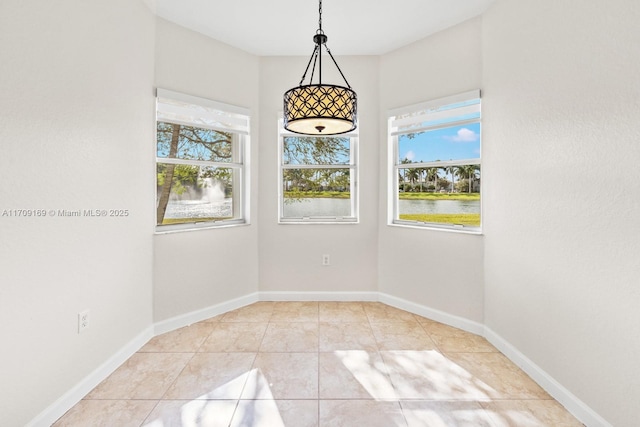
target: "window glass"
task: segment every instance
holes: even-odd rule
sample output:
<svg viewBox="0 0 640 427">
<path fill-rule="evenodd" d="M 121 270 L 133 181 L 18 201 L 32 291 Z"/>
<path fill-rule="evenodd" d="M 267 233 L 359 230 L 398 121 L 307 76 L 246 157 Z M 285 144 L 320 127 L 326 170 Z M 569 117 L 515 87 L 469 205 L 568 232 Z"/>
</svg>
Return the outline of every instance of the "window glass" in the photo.
<svg viewBox="0 0 640 427">
<path fill-rule="evenodd" d="M 398 219 L 428 224 L 459 225 L 469 227 L 480 227 L 481 202 L 480 197 L 480 165 L 467 165 L 442 168 L 417 168 L 401 169 L 398 204 Z"/>
<path fill-rule="evenodd" d="M 280 222 L 357 222 L 356 185 L 357 171 L 356 160 L 356 135 L 344 136 L 311 137 L 285 134 L 281 127 L 280 180 Z"/>
<path fill-rule="evenodd" d="M 406 160 L 417 163 L 449 160 L 480 159 L 480 123 L 467 124 L 414 133 L 398 135 L 398 161 Z"/>
<path fill-rule="evenodd" d="M 283 174 L 283 192 L 284 196 L 283 217 L 301 218 L 322 217 L 351 217 L 350 169 L 344 168 L 342 169 L 284 169 Z"/>
<path fill-rule="evenodd" d="M 156 225 L 163 229 L 182 228 L 195 226 L 244 223 L 247 215 L 246 196 L 243 183 L 247 182 L 244 157 L 248 140 L 248 116 L 238 113 L 241 109 L 203 99 L 158 89 L 156 144 Z M 234 111 L 226 113 L 227 108 Z"/>
<path fill-rule="evenodd" d="M 445 228 L 453 228 L 479 232 L 481 225 L 481 132 L 479 91 L 456 96 L 449 100 L 445 99 L 427 102 L 428 108 L 423 106 L 413 107 L 389 117 L 389 138 L 393 154 L 392 161 L 393 176 L 389 177 L 393 184 L 390 194 L 390 224 Z"/>
<path fill-rule="evenodd" d="M 329 137 L 325 138 L 311 137 L 283 137 L 283 164 L 327 165 L 332 164 L 350 164 L 350 139 L 343 137 Z"/>
</svg>

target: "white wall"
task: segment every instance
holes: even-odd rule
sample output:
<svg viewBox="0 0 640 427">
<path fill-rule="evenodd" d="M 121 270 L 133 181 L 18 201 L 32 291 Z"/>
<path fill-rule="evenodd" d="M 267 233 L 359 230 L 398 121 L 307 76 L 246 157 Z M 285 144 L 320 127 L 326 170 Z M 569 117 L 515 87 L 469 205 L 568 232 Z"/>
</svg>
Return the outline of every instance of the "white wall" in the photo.
<svg viewBox="0 0 640 427">
<path fill-rule="evenodd" d="M 31 2 L 4 0 L 0 6 L 0 172 L 0 211 L 15 209 L 73 210 L 94 209 L 129 209 L 128 217 L 16 217 L 0 216 L 0 335 L 3 341 L 0 356 L 1 425 L 18 426 L 28 422 L 151 325 L 153 186 L 153 159 L 149 156 L 153 134 L 153 79 L 154 17 L 142 2 L 126 0 L 102 1 Z M 91 325 L 82 335 L 77 333 L 77 313 L 89 308 Z"/>
<path fill-rule="evenodd" d="M 156 59 L 155 82 L 158 87 L 251 109 L 253 135 L 250 152 L 251 192 L 251 225 L 156 235 L 154 243 L 155 256 L 154 267 L 154 318 L 156 322 L 210 307 L 258 291 L 257 235 L 258 199 L 258 69 L 259 63 L 257 57 L 158 18 L 156 29 Z"/>
<path fill-rule="evenodd" d="M 634 0 L 604 2 L 556 1 L 516 2 L 500 0 L 483 17 L 484 80 L 483 117 L 483 176 L 485 187 L 485 242 L 486 324 L 612 424 L 621 427 L 638 425 L 638 403 L 640 399 L 640 286 L 640 201 L 640 120 L 640 49 L 639 4 Z"/>
<path fill-rule="evenodd" d="M 68 2 L 52 5 L 7 0 L 0 5 L 0 171 L 0 216 L 5 209 L 129 209 L 128 218 L 0 217 L 0 334 L 7 350 L 0 352 L 2 423 L 24 425 L 152 324 L 255 292 L 379 291 L 487 325 L 615 426 L 634 426 L 640 393 L 640 340 L 638 234 L 639 193 L 640 109 L 638 4 L 632 0 L 588 4 L 576 1 L 511 2 L 500 0 L 481 18 L 474 19 L 382 57 L 337 57 L 339 63 L 360 98 L 360 225 L 277 225 L 277 120 L 282 93 L 298 82 L 308 57 L 258 58 L 153 17 L 138 1 Z M 250 108 L 253 114 L 251 226 L 154 236 L 154 86 Z M 386 110 L 477 88 L 483 89 L 483 236 L 386 226 Z M 76 334 L 77 312 L 91 309 L 91 329 L 80 335 Z M 320 267 L 322 253 L 332 255 L 331 267 Z M 198 55 L 198 66 L 184 65 Z"/>
<path fill-rule="evenodd" d="M 382 56 L 380 62 L 380 120 L 379 205 L 379 288 L 381 292 L 438 310 L 478 322 L 483 322 L 483 236 L 463 234 L 440 231 L 411 229 L 388 226 L 386 217 L 387 205 L 387 162 L 386 111 L 392 109 L 463 92 L 482 87 L 482 45 L 481 41 L 482 23 L 480 18 L 475 18 L 423 40 Z"/>
<path fill-rule="evenodd" d="M 378 71 L 378 57 L 344 57 L 336 56 L 336 60 L 351 85 L 358 95 L 359 123 L 359 200 L 360 224 L 309 224 L 278 224 L 278 113 L 282 112 L 282 97 L 285 91 L 298 84 L 310 57 L 263 57 L 260 61 L 260 185 L 259 192 L 260 214 L 259 220 L 260 228 L 259 242 L 260 290 L 264 292 L 371 292 L 377 290 L 377 274 L 376 257 L 377 235 L 376 230 L 378 215 L 377 171 L 378 155 L 377 145 Z M 323 65 L 323 83 L 344 84 L 342 79 L 332 63 L 326 59 Z M 330 254 L 331 266 L 321 266 L 321 254 Z"/>
</svg>

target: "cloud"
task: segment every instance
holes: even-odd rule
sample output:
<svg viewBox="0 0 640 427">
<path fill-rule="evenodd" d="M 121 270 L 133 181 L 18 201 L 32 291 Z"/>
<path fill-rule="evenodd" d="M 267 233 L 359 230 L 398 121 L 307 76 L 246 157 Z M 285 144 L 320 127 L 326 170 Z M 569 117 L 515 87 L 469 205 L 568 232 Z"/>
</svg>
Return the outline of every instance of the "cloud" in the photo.
<svg viewBox="0 0 640 427">
<path fill-rule="evenodd" d="M 473 131 L 466 128 L 462 128 L 458 131 L 456 136 L 450 136 L 444 137 L 448 140 L 455 142 L 474 142 L 479 139 L 479 135 Z"/>
<path fill-rule="evenodd" d="M 410 150 L 405 154 L 405 158 L 411 161 L 415 158 L 415 154 L 414 152 Z"/>
</svg>

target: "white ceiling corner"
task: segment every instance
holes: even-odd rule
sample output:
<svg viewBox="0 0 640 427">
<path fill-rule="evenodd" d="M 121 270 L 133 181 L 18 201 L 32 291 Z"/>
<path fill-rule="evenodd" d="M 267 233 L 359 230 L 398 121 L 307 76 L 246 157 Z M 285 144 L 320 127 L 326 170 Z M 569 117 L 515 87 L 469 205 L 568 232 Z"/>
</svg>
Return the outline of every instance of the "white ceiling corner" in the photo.
<svg viewBox="0 0 640 427">
<path fill-rule="evenodd" d="M 318 0 L 235 0 L 231 1 L 213 0 L 154 0 L 154 8 L 157 15 L 167 20 L 258 56 L 311 55 L 314 45 L 312 39 L 318 27 Z M 366 0 L 323 0 L 323 29 L 328 38 L 327 45 L 335 55 L 379 55 L 393 50 L 479 15 L 483 13 L 494 0 L 390 0 L 386 1 Z"/>
</svg>

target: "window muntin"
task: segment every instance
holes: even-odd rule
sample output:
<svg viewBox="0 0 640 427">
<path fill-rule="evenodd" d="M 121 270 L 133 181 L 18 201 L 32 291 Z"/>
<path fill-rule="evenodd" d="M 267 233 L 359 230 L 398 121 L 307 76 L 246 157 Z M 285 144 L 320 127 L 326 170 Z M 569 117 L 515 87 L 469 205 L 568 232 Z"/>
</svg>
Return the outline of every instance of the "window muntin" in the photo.
<svg viewBox="0 0 640 427">
<path fill-rule="evenodd" d="M 389 120 L 391 159 L 390 224 L 445 228 L 454 228 L 479 233 L 481 224 L 481 147 L 480 106 L 479 91 L 468 93 L 407 108 L 391 115 Z"/>
<path fill-rule="evenodd" d="M 285 132 L 281 125 L 280 146 L 280 169 L 279 178 L 280 184 L 279 213 L 280 223 L 296 223 L 319 222 L 326 223 L 357 222 L 357 170 L 356 159 L 357 139 L 356 135 L 342 135 L 322 137 L 304 136 Z"/>
<path fill-rule="evenodd" d="M 237 113 L 238 107 L 228 106 L 212 101 L 158 89 L 158 99 L 156 155 L 157 212 L 156 217 L 157 230 L 162 231 L 174 229 L 195 228 L 206 226 L 245 223 L 247 215 L 246 196 L 244 186 L 246 179 L 245 161 L 248 138 L 248 116 Z M 231 125 L 225 124 L 225 114 L 229 115 Z M 238 125 L 244 116 L 244 126 Z M 225 108 L 231 110 L 227 114 Z"/>
</svg>

